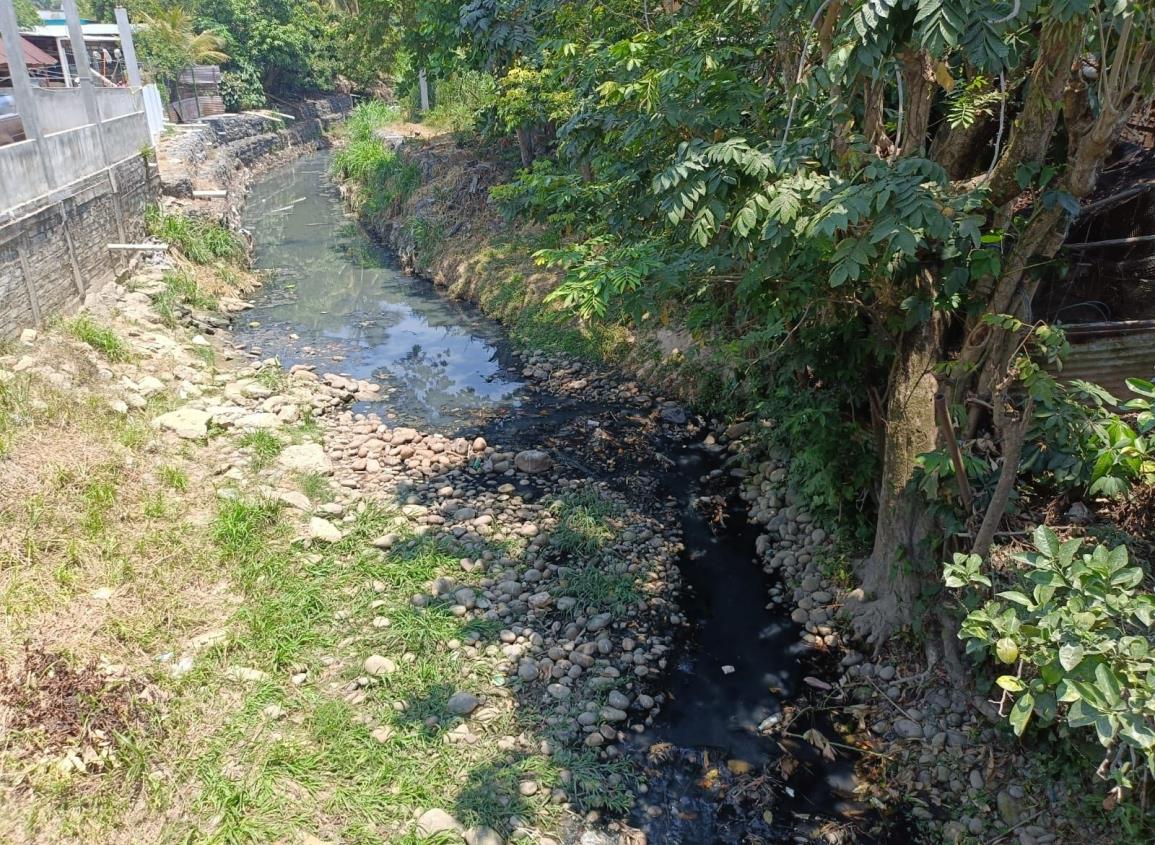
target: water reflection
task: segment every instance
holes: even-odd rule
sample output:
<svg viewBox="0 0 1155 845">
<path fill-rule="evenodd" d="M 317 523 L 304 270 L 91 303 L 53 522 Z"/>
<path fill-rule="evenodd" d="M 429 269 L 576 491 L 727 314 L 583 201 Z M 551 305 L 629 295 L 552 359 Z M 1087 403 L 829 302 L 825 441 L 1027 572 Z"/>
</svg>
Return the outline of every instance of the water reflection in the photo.
<svg viewBox="0 0 1155 845">
<path fill-rule="evenodd" d="M 396 388 L 388 403 L 399 417 L 422 423 L 466 421 L 484 408 L 513 403 L 520 385 L 502 365 L 499 329 L 473 311 L 438 296 L 426 282 L 401 274 L 388 255 L 345 217 L 334 185 L 328 177 L 329 154 L 320 152 L 273 171 L 255 183 L 244 213 L 244 224 L 255 237 L 254 266 L 273 271 L 245 320 L 260 322 L 260 327 L 238 329 L 237 340 L 259 349 L 264 356 L 278 356 L 286 366 L 303 362 Z"/>
</svg>

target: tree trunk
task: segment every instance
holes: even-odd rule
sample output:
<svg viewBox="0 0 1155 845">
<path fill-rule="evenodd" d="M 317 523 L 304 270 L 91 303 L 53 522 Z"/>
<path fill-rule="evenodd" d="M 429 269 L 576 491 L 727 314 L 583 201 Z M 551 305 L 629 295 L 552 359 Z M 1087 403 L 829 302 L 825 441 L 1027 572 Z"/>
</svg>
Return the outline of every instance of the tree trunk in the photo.
<svg viewBox="0 0 1155 845">
<path fill-rule="evenodd" d="M 936 448 L 934 397 L 938 384 L 931 370 L 940 358 L 940 332 L 937 319 L 931 319 L 901 338 L 889 378 L 890 392 L 886 407 L 884 460 L 874 546 L 871 556 L 861 564 L 862 588 L 852 594 L 855 632 L 877 647 L 897 630 L 916 621 L 917 603 L 929 579 L 938 580 L 937 563 L 927 542 L 934 526 L 922 493 L 909 485 L 919 455 Z"/>
<path fill-rule="evenodd" d="M 523 125 L 518 127 L 515 132 L 519 146 L 520 156 L 523 167 L 529 167 L 533 162 L 533 156 L 532 139 L 528 127 Z"/>
</svg>

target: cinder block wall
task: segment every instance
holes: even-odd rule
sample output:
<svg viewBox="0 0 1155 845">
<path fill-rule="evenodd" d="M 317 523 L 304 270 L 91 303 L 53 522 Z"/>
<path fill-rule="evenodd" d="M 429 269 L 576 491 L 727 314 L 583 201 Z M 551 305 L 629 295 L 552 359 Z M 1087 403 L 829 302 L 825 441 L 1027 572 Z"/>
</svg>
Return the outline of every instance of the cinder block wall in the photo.
<svg viewBox="0 0 1155 845">
<path fill-rule="evenodd" d="M 155 164 L 142 156 L 133 156 L 70 186 L 69 190 L 50 195 L 39 208 L 27 209 L 21 217 L 0 225 L 0 339 L 12 339 L 24 328 L 43 326 L 48 320 L 76 309 L 90 290 L 98 289 L 127 268 L 131 254 L 107 249 L 110 243 L 140 241 L 145 235 L 144 217 L 146 208 L 158 199 L 160 183 Z"/>
</svg>

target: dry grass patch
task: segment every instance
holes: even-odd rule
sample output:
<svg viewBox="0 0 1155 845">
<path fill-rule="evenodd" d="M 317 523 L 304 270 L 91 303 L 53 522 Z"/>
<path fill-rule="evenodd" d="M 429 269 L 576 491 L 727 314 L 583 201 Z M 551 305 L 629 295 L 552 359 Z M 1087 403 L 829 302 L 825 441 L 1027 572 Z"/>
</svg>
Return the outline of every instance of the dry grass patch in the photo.
<svg viewBox="0 0 1155 845">
<path fill-rule="evenodd" d="M 0 840 L 6 843 L 119 842 L 159 841 L 166 811 L 192 798 L 163 762 L 195 754 L 200 739 L 225 717 L 226 701 L 218 697 L 209 676 L 192 685 L 171 670 L 197 633 L 226 623 L 235 610 L 235 597 L 226 586 L 226 573 L 207 535 L 207 463 L 200 455 L 187 456 L 152 430 L 149 420 L 170 400 L 159 398 L 142 410 L 119 415 L 110 409 L 98 365 L 72 342 L 53 337 L 37 346 L 35 357 L 66 377 L 53 385 L 43 373 L 19 372 L 0 384 L 0 649 Z"/>
</svg>

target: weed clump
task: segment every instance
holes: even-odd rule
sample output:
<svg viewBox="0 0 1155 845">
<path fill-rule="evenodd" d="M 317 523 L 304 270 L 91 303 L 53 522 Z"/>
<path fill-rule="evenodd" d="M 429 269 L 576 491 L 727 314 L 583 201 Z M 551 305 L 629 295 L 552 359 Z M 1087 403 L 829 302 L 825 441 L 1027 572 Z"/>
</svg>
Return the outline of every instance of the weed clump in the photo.
<svg viewBox="0 0 1155 845">
<path fill-rule="evenodd" d="M 239 235 L 213 221 L 193 215 L 169 212 L 153 207 L 146 213 L 146 226 L 149 234 L 176 247 L 183 255 L 196 264 L 205 265 L 220 261 L 238 261 L 244 258 L 246 251 L 244 242 Z"/>
<path fill-rule="evenodd" d="M 171 327 L 176 325 L 178 307 L 206 310 L 216 310 L 219 306 L 217 299 L 203 292 L 198 282 L 191 274 L 181 271 L 171 271 L 164 274 L 162 281 L 164 288 L 154 299 L 154 304 L 165 324 Z"/>
<path fill-rule="evenodd" d="M 89 314 L 82 314 L 70 322 L 67 327 L 70 334 L 95 350 L 108 361 L 114 363 L 123 363 L 131 360 L 132 356 L 128 345 L 112 330 L 95 322 Z"/>
</svg>

